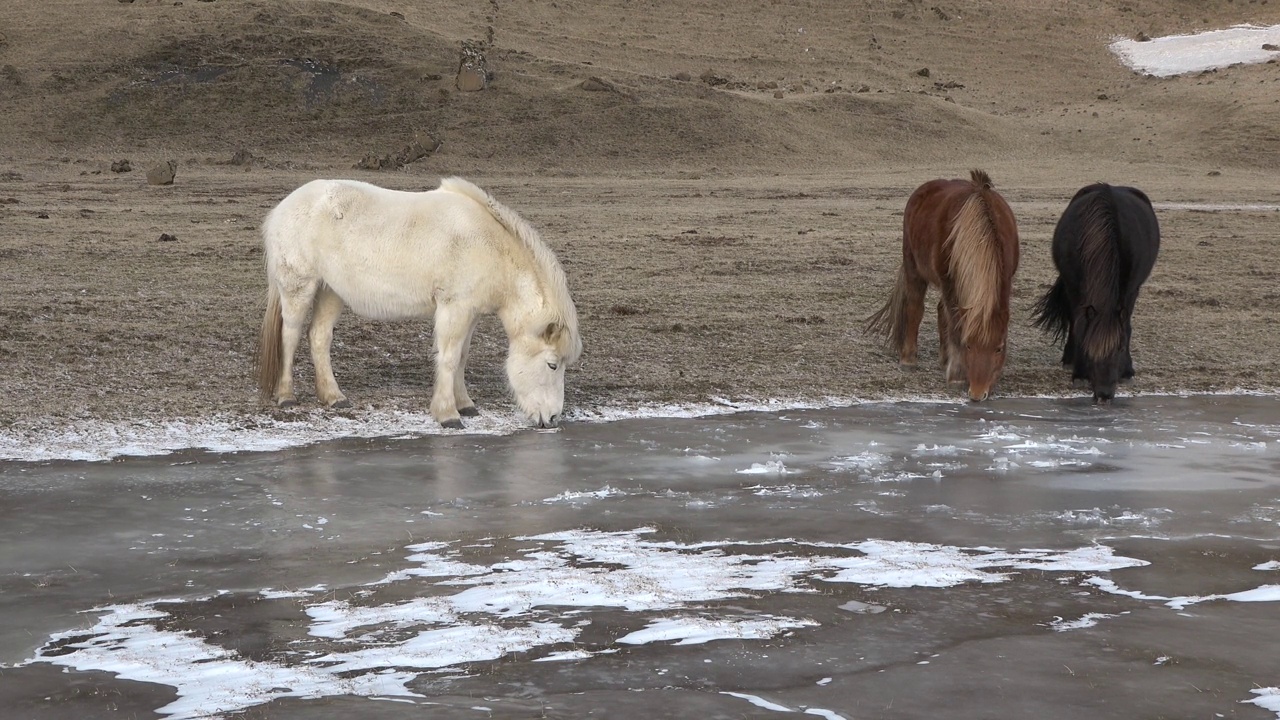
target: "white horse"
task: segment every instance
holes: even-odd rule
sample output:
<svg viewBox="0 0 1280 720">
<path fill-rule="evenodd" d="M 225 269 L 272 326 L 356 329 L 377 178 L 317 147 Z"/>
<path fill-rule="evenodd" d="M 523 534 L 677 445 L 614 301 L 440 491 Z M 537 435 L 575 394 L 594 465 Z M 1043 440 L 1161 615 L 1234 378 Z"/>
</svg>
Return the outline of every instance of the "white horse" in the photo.
<svg viewBox="0 0 1280 720">
<path fill-rule="evenodd" d="M 565 367 L 577 361 L 582 349 L 576 313 L 563 270 L 551 250 L 521 217 L 470 182 L 447 177 L 437 190 L 405 193 L 351 180 L 315 180 L 294 191 L 267 215 L 263 230 L 268 279 L 268 304 L 261 331 L 257 370 L 261 394 L 282 407 L 296 404 L 292 379 L 293 360 L 308 313 L 312 314 L 309 333 L 318 399 L 328 407 L 348 407 L 329 362 L 333 328 L 345 304 L 364 317 L 387 320 L 433 316 L 436 369 L 431 414 L 444 427 L 462 428 L 461 416 L 478 414 L 463 381 L 472 334 L 481 314 L 497 313 L 510 340 L 506 371 L 518 406 L 539 427 L 556 427 L 563 411 Z"/>
</svg>

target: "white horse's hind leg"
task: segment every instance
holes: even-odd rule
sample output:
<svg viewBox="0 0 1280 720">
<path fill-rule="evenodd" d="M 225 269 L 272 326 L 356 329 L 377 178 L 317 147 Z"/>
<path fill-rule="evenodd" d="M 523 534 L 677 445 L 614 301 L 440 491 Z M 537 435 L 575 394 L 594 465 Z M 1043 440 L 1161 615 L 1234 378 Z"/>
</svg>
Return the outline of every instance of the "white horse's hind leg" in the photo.
<svg viewBox="0 0 1280 720">
<path fill-rule="evenodd" d="M 282 355 L 281 372 L 274 396 L 277 406 L 288 407 L 296 404 L 296 397 L 293 390 L 293 375 L 294 361 L 303 326 L 315 295 L 316 283 L 312 282 L 289 288 L 281 287 L 281 312 L 282 316 L 281 345 Z"/>
<path fill-rule="evenodd" d="M 314 367 L 317 395 L 320 402 L 328 407 L 339 408 L 350 407 L 350 404 L 340 390 L 332 370 L 330 352 L 334 327 L 344 306 L 342 299 L 330 287 L 322 286 L 318 291 L 312 312 L 312 318 L 309 333 L 309 340 Z"/>
<path fill-rule="evenodd" d="M 459 308 L 442 304 L 437 306 L 435 317 L 434 338 L 436 353 L 435 381 L 430 409 L 434 418 L 444 427 L 458 429 L 463 428 L 455 394 L 461 371 L 461 362 L 469 330 L 475 323 L 475 315 Z"/>
<path fill-rule="evenodd" d="M 462 345 L 460 361 L 454 377 L 454 394 L 455 404 L 461 416 L 476 416 L 480 414 L 465 387 L 465 371 L 469 357 L 470 347 L 478 319 L 476 317 L 468 330 Z"/>
</svg>

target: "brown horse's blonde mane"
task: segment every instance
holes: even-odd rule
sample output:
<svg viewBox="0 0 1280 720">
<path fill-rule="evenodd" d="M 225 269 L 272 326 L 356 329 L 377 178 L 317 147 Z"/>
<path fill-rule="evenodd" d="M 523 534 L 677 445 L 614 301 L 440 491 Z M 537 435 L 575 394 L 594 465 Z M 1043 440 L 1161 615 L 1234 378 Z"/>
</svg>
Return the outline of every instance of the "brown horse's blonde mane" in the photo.
<svg viewBox="0 0 1280 720">
<path fill-rule="evenodd" d="M 946 240 L 951 275 L 956 289 L 956 298 L 961 314 L 961 336 L 966 343 L 972 342 L 987 345 L 997 344 L 1006 329 L 998 321 L 998 311 L 1003 293 L 1003 255 L 996 241 L 994 227 L 982 191 L 991 188 L 991 181 L 985 172 L 975 170 L 971 174 L 975 189 L 964 202 L 953 222 L 950 234 Z"/>
<path fill-rule="evenodd" d="M 1124 338 L 1118 311 L 1120 300 L 1120 279 L 1117 269 L 1118 261 L 1114 239 L 1114 219 L 1108 195 L 1110 188 L 1101 193 L 1095 193 L 1082 213 L 1081 255 L 1084 266 L 1085 290 L 1082 305 L 1092 310 L 1082 337 L 1082 348 L 1091 358 L 1105 358 L 1118 350 Z"/>
</svg>

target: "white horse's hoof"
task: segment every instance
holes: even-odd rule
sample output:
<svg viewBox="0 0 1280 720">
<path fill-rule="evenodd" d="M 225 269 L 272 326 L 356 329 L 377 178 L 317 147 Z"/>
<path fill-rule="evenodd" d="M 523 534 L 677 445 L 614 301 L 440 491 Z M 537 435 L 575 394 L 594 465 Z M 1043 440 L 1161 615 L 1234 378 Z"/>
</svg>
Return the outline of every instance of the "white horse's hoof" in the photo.
<svg viewBox="0 0 1280 720">
<path fill-rule="evenodd" d="M 461 416 L 470 417 L 475 417 L 480 415 L 479 410 L 474 406 L 467 406 L 469 407 L 459 408 L 458 411 Z"/>
<path fill-rule="evenodd" d="M 348 409 L 352 407 L 352 403 L 348 400 L 346 398 L 342 398 L 330 404 L 329 407 L 331 409 Z"/>
<path fill-rule="evenodd" d="M 460 419 L 450 419 L 452 420 L 441 421 L 441 426 L 448 429 L 454 429 L 459 430 L 464 429 L 464 425 Z"/>
<path fill-rule="evenodd" d="M 296 399 L 288 398 L 278 400 L 276 404 L 277 408 L 283 409 L 295 407 L 298 405 Z"/>
</svg>

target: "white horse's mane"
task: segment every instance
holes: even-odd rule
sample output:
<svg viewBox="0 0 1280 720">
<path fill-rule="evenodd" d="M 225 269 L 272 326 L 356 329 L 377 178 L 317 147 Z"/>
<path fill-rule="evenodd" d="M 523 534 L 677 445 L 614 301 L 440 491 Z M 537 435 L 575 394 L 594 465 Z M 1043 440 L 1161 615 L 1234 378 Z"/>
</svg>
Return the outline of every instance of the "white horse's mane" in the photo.
<svg viewBox="0 0 1280 720">
<path fill-rule="evenodd" d="M 457 177 L 448 177 L 441 180 L 440 189 L 469 197 L 483 206 L 513 235 L 519 239 L 530 252 L 535 262 L 545 297 L 551 305 L 552 320 L 564 326 L 569 333 L 568 354 L 566 361 L 571 364 L 577 360 L 582 348 L 578 327 L 576 308 L 569 291 L 566 275 L 554 253 L 546 244 L 535 229 L 517 213 L 496 200 L 484 190 L 467 180 Z"/>
</svg>

